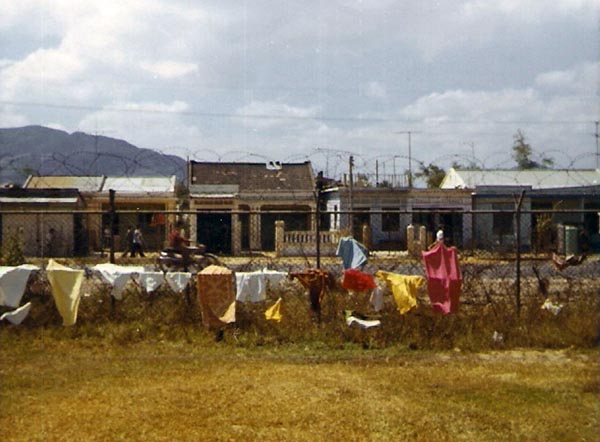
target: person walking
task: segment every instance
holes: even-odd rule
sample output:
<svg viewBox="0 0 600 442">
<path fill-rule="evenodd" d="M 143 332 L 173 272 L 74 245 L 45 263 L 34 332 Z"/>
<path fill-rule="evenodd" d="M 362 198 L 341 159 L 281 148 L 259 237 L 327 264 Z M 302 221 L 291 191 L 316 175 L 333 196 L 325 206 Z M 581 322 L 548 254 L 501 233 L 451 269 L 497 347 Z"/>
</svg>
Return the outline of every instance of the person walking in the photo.
<svg viewBox="0 0 600 442">
<path fill-rule="evenodd" d="M 133 232 L 132 246 L 131 257 L 135 257 L 137 253 L 141 257 L 145 256 L 143 252 L 144 246 L 144 241 L 142 232 L 140 226 L 138 225 Z"/>
<path fill-rule="evenodd" d="M 134 228 L 131 224 L 127 229 L 123 246 L 123 252 L 121 256 L 126 258 L 129 253 L 129 257 L 133 257 L 134 250 L 133 247 L 133 236 Z"/>
</svg>

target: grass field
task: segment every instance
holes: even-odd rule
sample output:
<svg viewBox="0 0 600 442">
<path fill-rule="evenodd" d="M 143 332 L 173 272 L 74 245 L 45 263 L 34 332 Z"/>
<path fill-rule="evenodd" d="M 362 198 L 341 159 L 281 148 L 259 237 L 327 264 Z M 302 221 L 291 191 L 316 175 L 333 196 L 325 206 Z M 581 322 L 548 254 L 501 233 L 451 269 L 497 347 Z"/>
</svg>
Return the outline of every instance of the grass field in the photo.
<svg viewBox="0 0 600 442">
<path fill-rule="evenodd" d="M 484 353 L 411 351 L 404 348 L 365 350 L 356 344 L 340 350 L 302 345 L 244 348 L 232 342 L 214 343 L 209 336 L 188 342 L 144 341 L 129 345 L 115 345 L 97 338 L 57 339 L 34 334 L 13 335 L 2 332 L 0 351 L 0 425 L 3 441 L 70 440 L 216 441 L 423 440 L 480 440 L 598 441 L 600 433 L 599 366 L 597 350 L 508 350 Z"/>
</svg>

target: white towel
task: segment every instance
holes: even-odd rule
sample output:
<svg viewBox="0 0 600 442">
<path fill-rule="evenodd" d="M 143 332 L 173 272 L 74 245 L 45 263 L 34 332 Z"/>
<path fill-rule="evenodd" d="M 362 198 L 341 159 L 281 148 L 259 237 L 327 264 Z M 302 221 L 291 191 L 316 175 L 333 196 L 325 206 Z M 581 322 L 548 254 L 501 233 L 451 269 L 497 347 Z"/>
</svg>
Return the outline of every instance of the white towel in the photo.
<svg viewBox="0 0 600 442">
<path fill-rule="evenodd" d="M 138 283 L 148 292 L 152 292 L 159 288 L 163 283 L 165 278 L 163 272 L 143 272 L 138 274 L 135 278 Z"/>
<path fill-rule="evenodd" d="M 250 272 L 236 272 L 236 300 L 240 302 L 258 302 L 266 300 L 266 293 L 268 285 L 272 286 L 278 284 L 287 277 L 287 273 L 265 269 L 260 271 Z"/>
<path fill-rule="evenodd" d="M 134 275 L 146 272 L 143 266 L 122 266 L 109 263 L 103 263 L 92 267 L 92 269 L 100 273 L 104 280 L 112 286 L 111 294 L 115 299 L 120 300 L 122 299 L 122 293 L 127 283 L 132 277 Z"/>
<path fill-rule="evenodd" d="M 12 311 L 6 312 L 0 316 L 0 320 L 7 320 L 15 325 L 19 325 L 28 315 L 31 308 L 31 301 Z"/>
<path fill-rule="evenodd" d="M 25 290 L 31 272 L 35 270 L 40 270 L 37 266 L 27 265 L 15 266 L 0 266 L 0 305 L 5 305 L 11 307 L 18 307 Z"/>
<path fill-rule="evenodd" d="M 183 292 L 186 288 L 191 278 L 191 272 L 166 272 L 165 278 L 170 288 L 176 293 Z"/>
</svg>

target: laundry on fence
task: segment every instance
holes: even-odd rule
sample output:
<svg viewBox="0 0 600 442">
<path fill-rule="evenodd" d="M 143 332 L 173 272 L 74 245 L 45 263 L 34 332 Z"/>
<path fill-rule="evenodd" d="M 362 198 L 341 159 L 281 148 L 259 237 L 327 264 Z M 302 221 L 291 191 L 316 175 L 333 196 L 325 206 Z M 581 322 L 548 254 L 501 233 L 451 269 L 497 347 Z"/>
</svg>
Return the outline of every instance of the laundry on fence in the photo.
<svg viewBox="0 0 600 442">
<path fill-rule="evenodd" d="M 167 272 L 165 275 L 165 279 L 170 288 L 175 292 L 179 293 L 184 291 L 188 285 L 190 281 L 192 276 L 190 272 Z"/>
<path fill-rule="evenodd" d="M 290 277 L 297 279 L 307 290 L 308 288 L 311 309 L 320 321 L 321 306 L 322 300 L 326 292 L 333 288 L 335 285 L 335 281 L 332 274 L 326 271 L 319 269 L 308 269 L 301 272 L 294 272 L 290 273 Z"/>
<path fill-rule="evenodd" d="M 31 307 L 31 302 L 29 302 L 14 310 L 7 312 L 3 313 L 0 317 L 0 321 L 2 320 L 6 320 L 10 322 L 14 325 L 19 325 L 28 315 L 30 311 Z"/>
<path fill-rule="evenodd" d="M 458 312 L 460 294 L 462 283 L 462 278 L 458 260 L 457 251 L 455 247 L 446 247 L 442 242 L 438 242 L 431 250 L 422 252 L 423 259 L 426 273 L 428 294 L 432 305 L 435 310 L 445 314 Z"/>
<path fill-rule="evenodd" d="M 32 265 L 25 264 L 18 266 L 0 266 L 0 305 L 5 305 L 9 307 L 19 307 L 22 298 L 29 278 L 32 272 L 39 270 L 39 267 Z"/>
<path fill-rule="evenodd" d="M 50 284 L 53 297 L 58 310 L 63 320 L 63 325 L 68 326 L 76 324 L 78 308 L 81 297 L 81 287 L 83 282 L 84 270 L 72 269 L 58 263 L 52 259 L 50 259 L 46 268 L 47 277 Z"/>
<path fill-rule="evenodd" d="M 272 320 L 276 322 L 280 322 L 283 318 L 282 305 L 282 298 L 280 297 L 274 304 L 265 311 L 265 318 L 268 320 Z"/>
<path fill-rule="evenodd" d="M 163 283 L 165 279 L 165 276 L 163 272 L 149 271 L 145 271 L 134 276 L 134 280 L 143 288 L 148 292 L 152 292 L 158 289 Z"/>
<path fill-rule="evenodd" d="M 235 322 L 235 279 L 232 271 L 222 266 L 210 265 L 197 274 L 198 288 L 197 286 L 198 297 L 198 301 L 201 311 L 202 321 L 205 328 L 210 329 L 220 329 L 224 326 L 229 323 Z"/>
<path fill-rule="evenodd" d="M 360 271 L 355 269 L 348 269 L 344 271 L 341 286 L 346 289 L 350 291 L 361 292 L 366 292 L 372 290 L 376 288 L 376 284 L 372 275 Z"/>
<path fill-rule="evenodd" d="M 417 297 L 418 289 L 425 284 L 425 278 L 417 275 L 403 275 L 380 270 L 376 273 L 376 277 L 385 282 L 391 290 L 398 310 L 400 314 L 405 314 L 417 305 Z"/>
<path fill-rule="evenodd" d="M 385 282 L 376 282 L 376 288 L 372 291 L 370 296 L 369 301 L 372 307 L 375 312 L 379 312 L 383 308 L 384 302 L 384 288 Z"/>
<path fill-rule="evenodd" d="M 368 262 L 368 249 L 362 244 L 352 237 L 341 237 L 337 245 L 336 255 L 342 259 L 343 267 L 345 269 L 355 269 L 363 267 Z"/>
<path fill-rule="evenodd" d="M 287 273 L 263 269 L 263 270 L 252 272 L 235 272 L 236 284 L 236 300 L 240 302 L 258 302 L 266 300 L 267 285 L 274 286 L 287 278 Z"/>
<path fill-rule="evenodd" d="M 108 284 L 112 286 L 111 294 L 115 299 L 120 300 L 122 299 L 122 293 L 127 283 L 131 280 L 133 275 L 136 274 L 144 273 L 146 269 L 142 266 L 122 266 L 110 263 L 101 263 L 103 264 L 98 264 L 92 267 L 92 270 L 97 271 Z"/>
</svg>

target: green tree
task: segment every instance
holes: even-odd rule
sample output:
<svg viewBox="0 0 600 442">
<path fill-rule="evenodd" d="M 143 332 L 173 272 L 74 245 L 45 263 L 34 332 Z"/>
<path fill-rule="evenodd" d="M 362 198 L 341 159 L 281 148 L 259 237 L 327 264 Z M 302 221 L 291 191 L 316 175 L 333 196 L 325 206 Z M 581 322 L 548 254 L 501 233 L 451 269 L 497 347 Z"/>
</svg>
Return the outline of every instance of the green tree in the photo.
<svg viewBox="0 0 600 442">
<path fill-rule="evenodd" d="M 432 163 L 428 165 L 421 163 L 419 166 L 419 171 L 414 175 L 418 178 L 423 178 L 426 183 L 428 188 L 438 188 L 441 184 L 446 174 L 445 170 L 436 165 Z"/>
<path fill-rule="evenodd" d="M 526 141 L 524 133 L 519 129 L 513 137 L 514 141 L 512 149 L 513 151 L 513 158 L 517 164 L 518 169 L 534 169 L 539 168 L 546 169 L 551 168 L 554 164 L 554 160 L 551 158 L 543 156 L 540 163 L 531 158 L 533 151 L 530 144 Z"/>
</svg>

